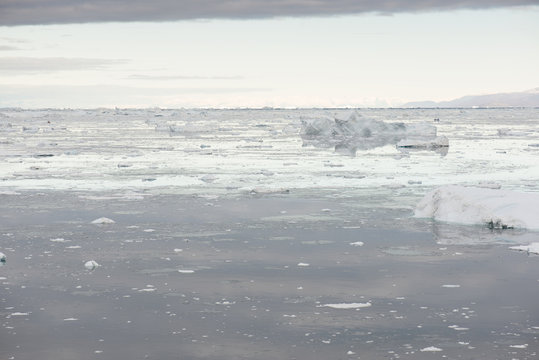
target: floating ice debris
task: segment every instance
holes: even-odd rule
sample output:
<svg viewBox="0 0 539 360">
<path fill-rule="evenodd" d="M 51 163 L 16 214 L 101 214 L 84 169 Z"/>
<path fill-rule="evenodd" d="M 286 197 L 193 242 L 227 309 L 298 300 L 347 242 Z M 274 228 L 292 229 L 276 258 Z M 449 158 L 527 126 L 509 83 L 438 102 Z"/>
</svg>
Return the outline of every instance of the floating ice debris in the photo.
<svg viewBox="0 0 539 360">
<path fill-rule="evenodd" d="M 183 252 L 183 249 L 177 248 L 175 248 L 174 251 L 176 253 Z"/>
<path fill-rule="evenodd" d="M 528 346 L 528 344 L 524 344 L 520 345 L 510 345 L 511 348 L 526 349 Z"/>
<path fill-rule="evenodd" d="M 182 269 L 178 270 L 179 273 L 186 274 L 191 274 L 195 272 L 194 270 L 180 270 Z"/>
<path fill-rule="evenodd" d="M 348 355 L 355 355 L 356 353 L 352 351 L 348 351 L 347 354 Z"/>
<path fill-rule="evenodd" d="M 434 138 L 423 138 L 419 137 L 415 138 L 407 138 L 399 141 L 396 145 L 397 147 L 404 148 L 430 149 L 442 147 L 449 147 L 449 141 L 447 137 L 443 136 L 438 136 Z"/>
<path fill-rule="evenodd" d="M 442 349 L 432 346 L 428 347 L 427 347 L 420 350 L 422 352 L 438 352 L 443 351 Z"/>
<path fill-rule="evenodd" d="M 296 265 L 299 267 L 306 267 L 310 266 L 310 264 L 301 262 Z"/>
<path fill-rule="evenodd" d="M 71 246 L 67 246 L 66 249 L 79 249 L 82 247 L 78 245 L 73 245 Z"/>
<path fill-rule="evenodd" d="M 321 306 L 323 307 L 328 307 L 336 309 L 352 309 L 363 308 L 372 306 L 373 305 L 369 302 L 365 303 L 349 303 L 329 304 L 325 304 Z"/>
<path fill-rule="evenodd" d="M 105 217 L 101 217 L 101 218 L 96 219 L 91 222 L 93 224 L 111 224 L 115 223 L 115 221 L 111 219 Z"/>
<path fill-rule="evenodd" d="M 364 242 L 360 241 L 356 241 L 358 242 L 354 242 L 350 243 L 350 245 L 355 246 L 363 246 L 364 244 Z"/>
<path fill-rule="evenodd" d="M 27 312 L 15 312 L 10 314 L 12 315 L 10 316 L 27 316 L 30 314 Z"/>
<path fill-rule="evenodd" d="M 356 150 L 361 149 L 363 150 L 370 149 L 390 144 L 395 144 L 404 139 L 411 139 L 424 146 L 431 143 L 436 147 L 447 146 L 446 139 L 441 138 L 437 140 L 436 135 L 437 130 L 435 126 L 429 123 L 410 124 L 398 123 L 389 123 L 364 117 L 355 111 L 346 118 L 332 118 L 328 117 L 316 118 L 301 118 L 302 126 L 300 134 L 305 145 L 311 145 L 324 148 L 334 147 L 337 152 L 345 152 L 353 156 Z"/>
<path fill-rule="evenodd" d="M 56 242 L 60 243 L 69 242 L 69 240 L 65 240 L 64 238 L 53 238 L 55 239 L 50 239 L 51 242 Z"/>
<path fill-rule="evenodd" d="M 447 288 L 460 288 L 460 285 L 456 284 L 444 284 L 446 285 L 442 285 L 442 287 Z"/>
<path fill-rule="evenodd" d="M 77 321 L 80 319 L 72 317 L 70 318 L 66 318 L 62 320 L 64 321 Z"/>
<path fill-rule="evenodd" d="M 539 218 L 536 211 L 539 207 L 539 193 L 525 193 L 495 189 L 449 185 L 440 187 L 428 193 L 418 204 L 415 210 L 415 217 L 431 218 L 441 221 L 465 224 L 482 224 L 494 229 L 525 228 L 535 230 L 539 230 Z"/>
<path fill-rule="evenodd" d="M 0 262 L 6 262 L 6 255 L 4 253 L 0 252 Z"/>
<path fill-rule="evenodd" d="M 469 330 L 469 328 L 463 327 L 456 325 L 450 325 L 452 326 L 447 326 L 450 328 L 456 331 L 465 331 Z"/>
<path fill-rule="evenodd" d="M 93 260 L 88 260 L 90 261 L 85 262 L 84 267 L 89 270 L 93 270 L 99 266 L 100 266 L 97 262 Z"/>
<path fill-rule="evenodd" d="M 523 251 L 530 253 L 539 254 L 539 242 L 535 242 L 528 245 L 514 246 L 509 248 L 509 249 Z"/>
</svg>

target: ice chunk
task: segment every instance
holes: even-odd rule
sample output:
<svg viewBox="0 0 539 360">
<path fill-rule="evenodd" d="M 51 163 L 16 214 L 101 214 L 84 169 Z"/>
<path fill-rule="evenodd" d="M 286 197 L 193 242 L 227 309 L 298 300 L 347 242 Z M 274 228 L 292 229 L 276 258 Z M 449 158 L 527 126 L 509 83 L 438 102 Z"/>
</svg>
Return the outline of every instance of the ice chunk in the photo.
<svg viewBox="0 0 539 360">
<path fill-rule="evenodd" d="M 111 219 L 105 217 L 101 217 L 101 218 L 96 219 L 91 222 L 93 224 L 111 224 L 115 223 L 115 221 Z"/>
<path fill-rule="evenodd" d="M 426 347 L 420 350 L 422 352 L 438 352 L 443 351 L 442 349 L 432 346 L 428 347 Z"/>
<path fill-rule="evenodd" d="M 523 251 L 530 253 L 539 254 L 539 242 L 535 242 L 528 245 L 514 246 L 513 246 L 508 249 Z"/>
<path fill-rule="evenodd" d="M 410 139 L 416 141 L 416 145 L 434 144 L 433 147 L 448 146 L 447 138 L 442 137 L 436 138 L 437 129 L 434 125 L 427 123 L 411 124 L 407 125 L 403 123 L 389 123 L 364 117 L 356 111 L 352 113 L 346 118 L 337 117 L 333 119 L 328 117 L 318 118 L 301 118 L 302 126 L 300 134 L 303 140 L 304 146 L 311 145 L 324 148 L 334 147 L 337 152 L 354 155 L 357 149 L 365 150 L 390 144 L 395 144 L 404 139 Z"/>
<path fill-rule="evenodd" d="M 327 304 L 321 305 L 324 307 L 328 307 L 336 309 L 353 309 L 369 307 L 373 304 L 369 302 L 365 303 L 345 303 L 331 304 Z"/>
<path fill-rule="evenodd" d="M 467 224 L 481 224 L 493 229 L 524 228 L 535 230 L 539 230 L 539 217 L 536 212 L 539 207 L 539 193 L 523 193 L 505 190 L 450 185 L 440 187 L 428 193 L 418 204 L 415 210 L 415 217 L 433 218 L 440 221 Z"/>
<path fill-rule="evenodd" d="M 88 260 L 90 261 L 85 262 L 84 267 L 89 270 L 93 270 L 99 266 L 100 266 L 97 262 L 93 260 Z"/>
<path fill-rule="evenodd" d="M 6 255 L 4 253 L 0 252 L 0 262 L 6 262 Z"/>
<path fill-rule="evenodd" d="M 363 242 L 359 241 L 355 242 L 350 243 L 350 245 L 355 246 L 363 246 L 364 244 Z"/>
</svg>

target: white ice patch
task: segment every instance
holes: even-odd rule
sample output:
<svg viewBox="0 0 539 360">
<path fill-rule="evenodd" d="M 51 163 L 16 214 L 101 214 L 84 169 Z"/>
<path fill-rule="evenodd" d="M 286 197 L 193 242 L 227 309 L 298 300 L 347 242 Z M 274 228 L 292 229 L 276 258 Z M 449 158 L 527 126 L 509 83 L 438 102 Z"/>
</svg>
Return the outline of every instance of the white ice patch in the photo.
<svg viewBox="0 0 539 360">
<path fill-rule="evenodd" d="M 115 221 L 109 218 L 103 217 L 96 219 L 91 222 L 93 224 L 111 224 L 115 223 Z"/>
<path fill-rule="evenodd" d="M 438 352 L 443 351 L 442 349 L 432 346 L 428 347 L 427 347 L 420 350 L 422 352 Z"/>
<path fill-rule="evenodd" d="M 325 304 L 321 306 L 323 307 L 329 307 L 335 309 L 352 309 L 363 308 L 372 306 L 373 305 L 369 302 L 365 303 L 347 303 L 329 304 Z"/>
<path fill-rule="evenodd" d="M 456 284 L 444 284 L 446 285 L 442 285 L 442 287 L 447 288 L 460 288 L 460 285 Z"/>
<path fill-rule="evenodd" d="M 363 246 L 364 244 L 363 242 L 359 241 L 355 242 L 350 243 L 350 245 L 355 246 Z"/>
<path fill-rule="evenodd" d="M 525 228 L 533 230 L 539 230 L 539 218 L 536 211 L 539 207 L 539 193 L 524 193 L 505 190 L 450 185 L 440 187 L 426 194 L 415 209 L 415 217 L 424 218 L 431 218 L 441 221 L 471 225 L 478 224 L 486 225 L 492 228 L 500 229 L 511 228 Z"/>
<path fill-rule="evenodd" d="M 311 265 L 309 263 L 305 263 L 301 262 L 296 265 L 299 267 L 307 267 Z"/>
<path fill-rule="evenodd" d="M 528 245 L 514 246 L 509 248 L 509 249 L 523 251 L 530 253 L 539 254 L 539 242 L 535 242 Z"/>
<path fill-rule="evenodd" d="M 179 273 L 184 274 L 192 274 L 196 271 L 192 270 L 183 270 L 182 269 L 178 270 Z"/>
</svg>

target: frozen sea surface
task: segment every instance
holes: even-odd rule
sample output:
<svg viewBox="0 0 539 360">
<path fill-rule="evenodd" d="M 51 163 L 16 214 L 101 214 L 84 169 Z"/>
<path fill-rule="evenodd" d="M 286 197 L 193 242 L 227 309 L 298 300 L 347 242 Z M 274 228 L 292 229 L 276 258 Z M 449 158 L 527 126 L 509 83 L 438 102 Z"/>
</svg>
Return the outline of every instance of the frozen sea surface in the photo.
<svg viewBox="0 0 539 360">
<path fill-rule="evenodd" d="M 346 118 L 351 112 L 347 110 L 79 110 L 18 110 L 2 109 L 0 113 L 0 192 L 30 189 L 87 190 L 100 191 L 115 190 L 150 193 L 203 194 L 230 197 L 252 192 L 262 193 L 287 191 L 305 196 L 326 194 L 343 197 L 365 194 L 374 199 L 378 194 L 385 203 L 411 207 L 429 190 L 439 185 L 495 183 L 508 190 L 539 191 L 539 109 L 460 109 L 456 110 L 370 109 L 361 110 L 357 113 L 373 121 L 367 135 L 383 125 L 389 127 L 400 123 L 410 129 L 421 129 L 425 123 L 449 140 L 449 147 L 434 150 L 398 148 L 392 143 L 375 147 L 378 143 L 363 134 L 364 145 L 344 149 L 336 144 L 332 148 L 314 146 L 312 141 L 301 138 L 302 119 Z"/>
</svg>

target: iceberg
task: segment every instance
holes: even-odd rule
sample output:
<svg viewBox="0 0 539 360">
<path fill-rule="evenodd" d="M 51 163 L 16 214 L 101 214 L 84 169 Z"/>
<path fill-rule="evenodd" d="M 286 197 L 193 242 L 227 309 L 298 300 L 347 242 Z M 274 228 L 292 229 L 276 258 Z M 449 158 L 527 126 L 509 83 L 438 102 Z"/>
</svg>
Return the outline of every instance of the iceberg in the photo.
<svg viewBox="0 0 539 360">
<path fill-rule="evenodd" d="M 472 225 L 485 225 L 492 229 L 511 229 L 518 228 L 532 230 L 539 230 L 539 217 L 536 212 L 539 207 L 539 193 L 525 193 L 506 190 L 477 187 L 470 187 L 454 185 L 449 185 L 437 188 L 426 194 L 416 207 L 414 216 L 421 218 L 432 218 L 439 221 Z"/>
<path fill-rule="evenodd" d="M 302 125 L 300 133 L 304 146 L 313 146 L 323 148 L 334 148 L 336 152 L 354 154 L 358 150 L 366 150 L 391 144 L 397 144 L 404 141 L 401 146 L 406 147 L 417 147 L 429 149 L 448 146 L 448 141 L 446 137 L 437 137 L 437 128 L 433 125 L 428 123 L 406 124 L 400 122 L 396 123 L 390 123 L 365 117 L 355 111 L 346 118 L 334 117 L 311 118 L 305 117 L 301 118 Z"/>
</svg>

